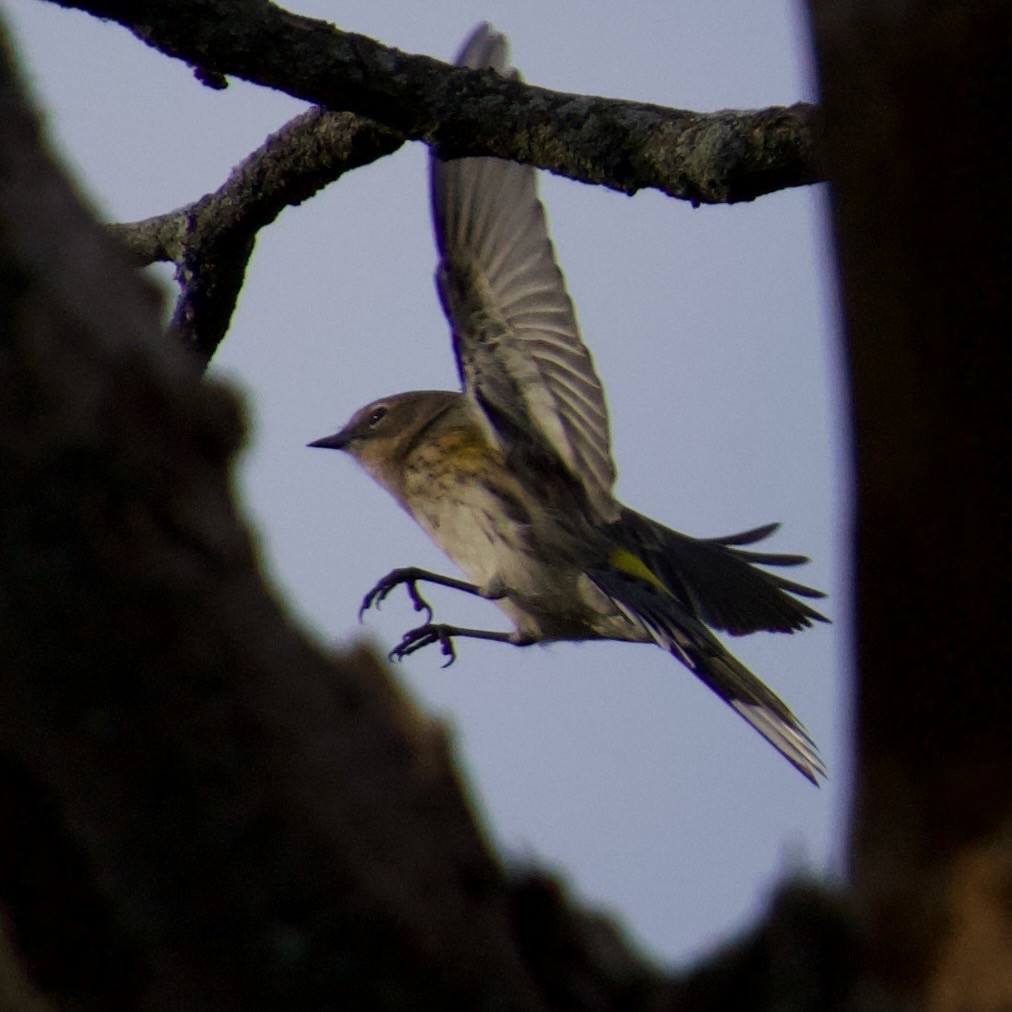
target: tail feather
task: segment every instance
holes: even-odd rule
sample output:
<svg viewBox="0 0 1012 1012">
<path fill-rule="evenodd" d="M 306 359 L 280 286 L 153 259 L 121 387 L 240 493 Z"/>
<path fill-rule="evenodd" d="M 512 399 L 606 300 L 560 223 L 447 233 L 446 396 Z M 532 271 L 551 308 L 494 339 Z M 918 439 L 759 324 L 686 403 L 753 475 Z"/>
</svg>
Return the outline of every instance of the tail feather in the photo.
<svg viewBox="0 0 1012 1012">
<path fill-rule="evenodd" d="M 797 597 L 822 598 L 823 592 L 756 567 L 761 566 L 794 566 L 806 561 L 804 556 L 743 550 L 739 546 L 753 544 L 775 531 L 779 525 L 772 524 L 720 538 L 698 539 L 680 533 L 626 508 L 613 531 L 664 583 L 686 610 L 705 624 L 733 635 L 742 635 L 757 631 L 792 632 L 829 619 Z"/>
<path fill-rule="evenodd" d="M 827 771 L 814 743 L 805 728 L 795 721 L 792 726 L 777 718 L 773 718 L 763 706 L 746 703 L 741 700 L 729 700 L 731 707 L 768 741 L 803 775 L 816 786 L 820 786 L 818 777 L 827 777 Z"/>
<path fill-rule="evenodd" d="M 629 620 L 645 632 L 652 640 L 675 656 L 756 730 L 816 787 L 826 771 L 812 738 L 783 701 L 729 652 L 696 617 L 686 610 L 674 596 L 638 577 L 609 566 L 592 568 L 587 575 Z"/>
<path fill-rule="evenodd" d="M 777 521 L 731 535 L 706 540 L 727 546 L 737 546 L 753 544 L 768 537 L 777 531 L 780 525 Z"/>
</svg>

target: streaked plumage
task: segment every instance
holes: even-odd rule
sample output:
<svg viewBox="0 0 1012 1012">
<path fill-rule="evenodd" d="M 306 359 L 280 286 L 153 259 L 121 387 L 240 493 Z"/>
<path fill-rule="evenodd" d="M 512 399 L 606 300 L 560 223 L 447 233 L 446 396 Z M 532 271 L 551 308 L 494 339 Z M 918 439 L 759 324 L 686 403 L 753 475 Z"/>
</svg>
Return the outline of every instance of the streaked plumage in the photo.
<svg viewBox="0 0 1012 1012">
<path fill-rule="evenodd" d="M 519 644 L 599 638 L 656 643 L 679 659 L 814 783 L 825 771 L 811 738 L 782 701 L 728 652 L 707 626 L 736 635 L 762 630 L 792 632 L 824 618 L 801 599 L 823 595 L 757 566 L 794 566 L 805 558 L 750 549 L 777 527 L 770 525 L 723 538 L 696 539 L 666 528 L 618 503 L 612 492 L 615 477 L 603 390 L 585 346 L 549 239 L 533 168 L 495 159 L 471 158 L 446 162 L 430 158 L 433 213 L 440 258 L 436 284 L 450 324 L 463 392 L 423 391 L 385 397 L 359 410 L 340 432 L 309 445 L 345 449 L 403 506 L 467 576 L 469 582 L 412 569 L 394 571 L 367 595 L 362 608 L 381 601 L 397 584 L 406 583 L 418 610 L 428 609 L 414 584 L 425 579 L 493 599 L 514 624 L 512 633 L 456 628 L 429 622 L 407 633 L 391 656 L 402 657 L 437 641 L 452 661 L 454 636 L 471 636 Z M 505 38 L 482 24 L 465 44 L 458 63 L 508 73 Z"/>
</svg>

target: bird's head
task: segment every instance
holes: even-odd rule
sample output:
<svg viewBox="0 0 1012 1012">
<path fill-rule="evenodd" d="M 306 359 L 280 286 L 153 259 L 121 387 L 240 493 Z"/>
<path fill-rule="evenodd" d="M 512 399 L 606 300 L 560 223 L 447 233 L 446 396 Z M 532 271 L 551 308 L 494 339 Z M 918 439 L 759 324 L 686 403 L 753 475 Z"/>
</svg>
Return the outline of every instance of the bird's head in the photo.
<svg viewBox="0 0 1012 1012">
<path fill-rule="evenodd" d="M 345 450 L 377 481 L 389 489 L 395 488 L 403 467 L 404 454 L 410 449 L 417 434 L 440 416 L 456 407 L 464 408 L 465 402 L 462 394 L 445 391 L 417 391 L 388 396 L 375 400 L 356 411 L 344 427 L 335 433 L 309 443 L 310 447 Z"/>
</svg>

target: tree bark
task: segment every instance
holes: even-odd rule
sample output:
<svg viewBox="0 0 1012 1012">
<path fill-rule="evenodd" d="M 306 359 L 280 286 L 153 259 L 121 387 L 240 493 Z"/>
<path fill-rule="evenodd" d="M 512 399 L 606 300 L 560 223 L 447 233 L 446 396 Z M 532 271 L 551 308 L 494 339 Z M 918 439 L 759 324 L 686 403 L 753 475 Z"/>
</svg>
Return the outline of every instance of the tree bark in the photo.
<svg viewBox="0 0 1012 1012">
<path fill-rule="evenodd" d="M 1012 246 L 1008 240 L 1012 146 L 1007 97 L 1012 91 L 1012 16 L 1006 2 L 897 4 L 887 0 L 815 0 L 813 7 L 851 374 L 858 483 L 857 571 L 859 689 L 858 776 L 851 844 L 852 887 L 866 933 L 869 987 L 889 1008 L 1004 1009 L 1012 1007 L 1012 682 L 1009 676 L 1009 402 Z"/>
<path fill-rule="evenodd" d="M 222 87 L 228 74 L 275 89 L 335 111 L 348 111 L 368 118 L 408 138 L 435 146 L 445 158 L 488 154 L 532 164 L 564 176 L 632 193 L 647 186 L 696 203 L 742 202 L 785 187 L 804 185 L 823 178 L 816 156 L 816 109 L 807 104 L 756 110 L 701 113 L 635 102 L 558 93 L 484 71 L 451 66 L 426 56 L 406 54 L 322 21 L 293 14 L 266 0 L 49 0 L 119 22 L 157 50 L 195 66 L 200 80 Z"/>
<path fill-rule="evenodd" d="M 219 1009 L 235 1008 L 436 1007 L 538 1009 L 544 1006 L 514 938 L 506 879 L 470 815 L 440 727 L 413 708 L 371 654 L 322 655 L 295 629 L 262 585 L 249 539 L 232 508 L 228 465 L 244 429 L 232 395 L 200 379 L 191 357 L 160 333 L 157 299 L 135 274 L 126 252 L 96 225 L 39 145 L 38 128 L 0 51 L 0 390 L 0 660 L 0 783 L 3 795 L 3 930 L 40 990 L 84 1008 Z"/>
</svg>

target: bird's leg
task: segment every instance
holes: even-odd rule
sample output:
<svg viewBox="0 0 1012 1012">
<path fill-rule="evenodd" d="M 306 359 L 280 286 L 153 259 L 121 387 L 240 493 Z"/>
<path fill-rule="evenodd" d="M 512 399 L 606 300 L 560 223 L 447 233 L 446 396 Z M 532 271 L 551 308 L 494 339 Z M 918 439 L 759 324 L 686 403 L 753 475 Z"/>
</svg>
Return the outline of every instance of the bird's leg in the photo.
<svg viewBox="0 0 1012 1012">
<path fill-rule="evenodd" d="M 453 637 L 463 637 L 481 639 L 508 643 L 521 646 L 528 645 L 533 640 L 518 638 L 516 633 L 509 632 L 463 628 L 429 622 L 419 627 L 410 630 L 403 635 L 401 641 L 388 655 L 392 661 L 399 661 L 420 649 L 437 642 L 441 645 L 441 652 L 448 658 L 443 667 L 448 667 L 456 658 L 456 653 L 453 643 Z"/>
<path fill-rule="evenodd" d="M 384 577 L 365 595 L 359 610 L 359 620 L 362 621 L 365 612 L 374 605 L 378 608 L 382 602 L 395 587 L 405 583 L 415 611 L 427 611 L 428 624 L 432 622 L 433 610 L 417 589 L 417 582 L 426 581 L 479 596 L 484 596 L 480 588 L 472 583 L 424 570 L 417 567 L 406 567 L 393 570 Z"/>
</svg>

